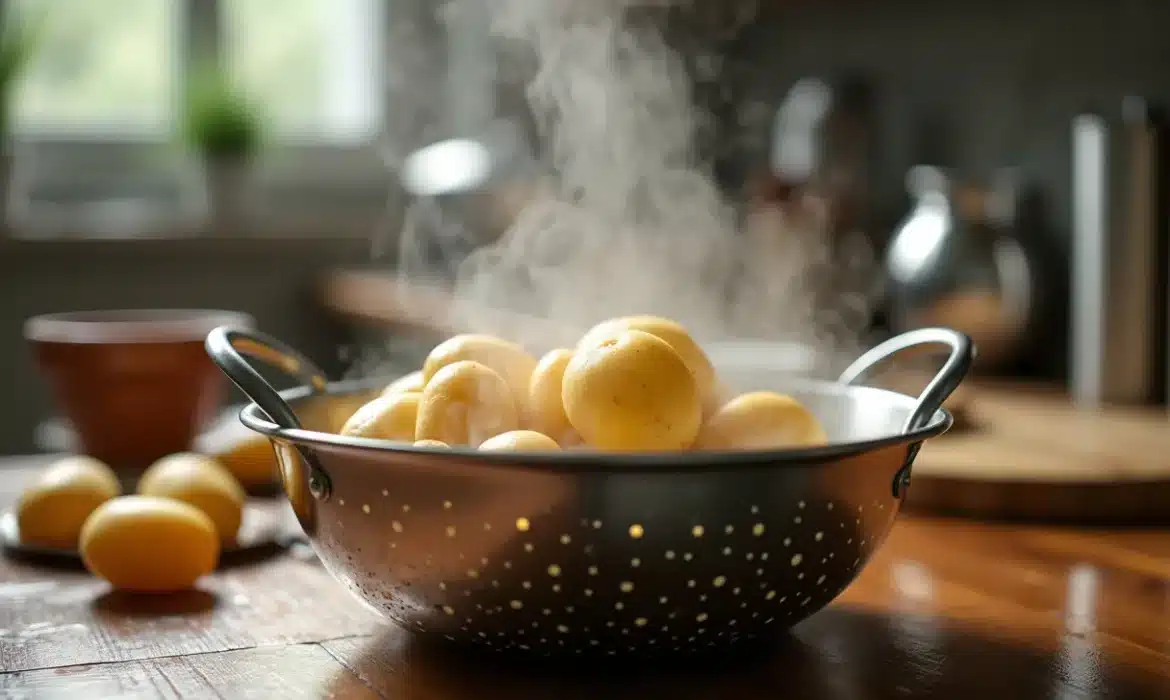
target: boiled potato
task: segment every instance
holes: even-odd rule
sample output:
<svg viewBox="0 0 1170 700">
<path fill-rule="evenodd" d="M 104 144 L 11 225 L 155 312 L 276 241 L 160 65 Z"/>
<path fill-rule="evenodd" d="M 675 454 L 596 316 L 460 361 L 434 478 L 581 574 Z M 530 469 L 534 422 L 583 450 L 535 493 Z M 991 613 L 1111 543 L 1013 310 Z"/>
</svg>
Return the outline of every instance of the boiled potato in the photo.
<svg viewBox="0 0 1170 700">
<path fill-rule="evenodd" d="M 762 391 L 744 394 L 733 399 L 720 408 L 703 426 L 695 443 L 695 448 L 703 450 L 758 450 L 779 448 L 816 446 L 827 442 L 826 434 L 816 418 L 802 404 L 791 397 L 771 392 Z"/>
<path fill-rule="evenodd" d="M 700 396 L 694 376 L 679 354 L 671 345 L 652 334 L 636 330 L 626 330 L 610 336 L 594 345 L 586 345 L 577 350 L 565 371 L 562 389 L 562 397 L 567 417 L 576 431 L 591 448 L 617 451 L 667 451 L 688 449 L 697 435 L 701 421 Z"/>
<path fill-rule="evenodd" d="M 542 433 L 529 430 L 516 430 L 497 435 L 487 440 L 480 445 L 479 449 L 485 451 L 560 451 L 560 445 L 550 437 Z"/>
<path fill-rule="evenodd" d="M 655 336 L 666 342 L 677 352 L 692 374 L 697 385 L 701 401 L 706 413 L 713 413 L 719 400 L 716 391 L 715 370 L 705 352 L 682 325 L 669 319 L 650 315 L 636 315 L 607 320 L 595 326 L 582 337 L 578 344 L 577 349 L 588 347 L 625 330 L 638 330 Z"/>
<path fill-rule="evenodd" d="M 423 372 L 420 370 L 416 370 L 397 379 L 392 382 L 383 390 L 382 395 L 387 396 L 392 394 L 414 392 L 421 392 L 425 386 L 425 382 L 423 378 Z"/>
<path fill-rule="evenodd" d="M 486 366 L 503 378 L 513 393 L 517 409 L 522 410 L 527 397 L 530 377 L 537 363 L 535 358 L 518 345 L 489 335 L 471 334 L 460 334 L 452 337 L 435 347 L 426 358 L 422 372 L 424 384 L 428 384 L 441 369 L 458 361 L 474 361 Z"/>
<path fill-rule="evenodd" d="M 139 481 L 137 490 L 140 495 L 172 499 L 186 503 L 205 513 L 214 524 L 223 542 L 233 542 L 241 525 L 246 493 L 237 480 L 219 463 L 208 457 L 192 453 L 176 453 L 160 459 L 145 471 Z"/>
<path fill-rule="evenodd" d="M 450 445 L 463 445 L 477 447 L 487 438 L 519 428 L 518 411 L 512 390 L 501 375 L 479 362 L 462 360 L 442 367 L 429 378 L 420 400 L 415 435 L 416 440 L 437 440 Z"/>
<path fill-rule="evenodd" d="M 115 498 L 99 506 L 85 522 L 80 534 L 80 551 L 86 568 L 118 589 L 127 591 L 156 593 L 188 589 L 202 576 L 215 570 L 220 552 L 220 538 L 213 520 L 197 507 L 173 499 L 134 495 Z"/>
<path fill-rule="evenodd" d="M 436 449 L 450 449 L 448 444 L 438 440 L 425 439 L 416 441 L 413 446 Z"/>
<path fill-rule="evenodd" d="M 117 477 L 111 469 L 101 461 L 85 456 L 69 456 L 56 462 L 38 476 L 20 497 L 16 509 L 21 541 L 26 544 L 55 548 L 72 549 L 76 547 L 82 527 L 87 517 L 103 503 L 121 494 L 121 487 Z"/>
<path fill-rule="evenodd" d="M 555 349 L 544 355 L 538 363 L 531 376 L 527 404 L 527 421 L 534 429 L 551 437 L 558 441 L 568 443 L 578 439 L 566 415 L 562 395 L 562 388 L 565 371 L 573 356 L 573 351 L 568 349 Z"/>
<path fill-rule="evenodd" d="M 273 447 L 266 436 L 248 431 L 247 435 L 242 436 L 221 449 L 209 453 L 209 455 L 223 466 L 244 486 L 257 486 L 269 484 L 275 481 L 279 471 L 278 463 Z"/>
<path fill-rule="evenodd" d="M 406 442 L 413 442 L 415 438 L 415 425 L 417 421 L 421 393 L 416 392 L 387 393 L 364 405 L 353 414 L 340 431 L 342 435 Z"/>
<path fill-rule="evenodd" d="M 707 419 L 734 397 L 733 392 L 720 380 L 716 378 L 712 393 L 708 400 L 704 405 L 704 418 Z"/>
</svg>

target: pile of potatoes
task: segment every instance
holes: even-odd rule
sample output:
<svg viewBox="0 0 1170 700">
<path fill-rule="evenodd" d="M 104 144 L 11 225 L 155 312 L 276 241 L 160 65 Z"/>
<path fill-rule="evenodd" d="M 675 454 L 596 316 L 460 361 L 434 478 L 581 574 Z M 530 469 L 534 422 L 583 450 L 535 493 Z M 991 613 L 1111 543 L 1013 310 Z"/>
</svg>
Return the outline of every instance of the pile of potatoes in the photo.
<svg viewBox="0 0 1170 700">
<path fill-rule="evenodd" d="M 719 381 L 709 358 L 683 326 L 666 318 L 642 315 L 610 319 L 587 331 L 574 348 L 553 349 L 538 360 L 517 344 L 491 336 L 470 334 L 454 336 L 433 348 L 421 369 L 392 382 L 377 398 L 358 409 L 342 426 L 340 434 L 408 443 L 435 448 L 462 446 L 488 450 L 552 451 L 576 447 L 611 452 L 660 452 L 690 450 L 748 450 L 819 445 L 827 439 L 817 419 L 794 398 L 764 390 L 731 397 Z"/>
<path fill-rule="evenodd" d="M 66 456 L 49 467 L 23 492 L 16 508 L 21 545 L 79 551 L 86 568 L 118 589 L 137 592 L 164 592 L 188 588 L 201 576 L 216 569 L 222 547 L 233 545 L 242 523 L 246 492 L 230 471 L 210 457 L 192 453 L 177 453 L 161 458 L 139 477 L 136 494 L 124 496 L 117 475 L 104 462 L 85 456 Z"/>
</svg>

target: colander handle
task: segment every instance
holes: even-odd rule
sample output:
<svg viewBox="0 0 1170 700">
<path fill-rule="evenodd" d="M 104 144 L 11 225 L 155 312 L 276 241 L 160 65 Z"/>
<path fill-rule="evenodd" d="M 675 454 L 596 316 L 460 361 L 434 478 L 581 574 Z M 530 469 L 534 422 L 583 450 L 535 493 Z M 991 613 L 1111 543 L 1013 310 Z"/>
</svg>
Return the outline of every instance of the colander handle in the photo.
<svg viewBox="0 0 1170 700">
<path fill-rule="evenodd" d="M 271 384 L 256 369 L 245 357 L 254 358 L 281 370 L 317 391 L 323 391 L 327 384 L 326 374 L 300 353 L 278 340 L 260 332 L 222 326 L 211 331 L 205 340 L 205 348 L 210 357 L 239 389 L 263 410 L 274 423 L 284 429 L 302 429 L 301 424 L 294 411 Z"/>
<path fill-rule="evenodd" d="M 245 357 L 253 358 L 280 369 L 316 391 L 323 391 L 328 383 L 325 373 L 302 354 L 278 340 L 260 332 L 222 326 L 211 331 L 204 342 L 209 356 L 239 389 L 263 411 L 278 426 L 285 429 L 302 429 L 301 423 L 292 408 Z M 311 450 L 302 445 L 295 445 L 309 468 L 309 491 L 320 500 L 327 499 L 331 492 L 331 480 Z"/>
<path fill-rule="evenodd" d="M 845 384 L 855 384 L 885 361 L 910 348 L 927 345 L 943 345 L 949 347 L 950 353 L 939 372 L 933 377 L 919 396 L 917 404 L 903 427 L 903 432 L 909 433 L 924 427 L 941 407 L 943 403 L 958 386 L 967 373 L 975 354 L 975 347 L 971 339 L 964 333 L 946 328 L 933 327 L 914 330 L 897 335 L 879 344 L 865 353 L 852 363 L 839 377 L 839 382 Z"/>
</svg>

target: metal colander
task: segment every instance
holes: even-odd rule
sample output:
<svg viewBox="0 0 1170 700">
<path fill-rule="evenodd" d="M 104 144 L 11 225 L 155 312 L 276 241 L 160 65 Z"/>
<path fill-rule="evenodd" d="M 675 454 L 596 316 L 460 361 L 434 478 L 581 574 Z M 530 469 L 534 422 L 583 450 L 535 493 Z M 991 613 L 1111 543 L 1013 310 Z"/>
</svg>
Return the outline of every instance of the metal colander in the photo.
<svg viewBox="0 0 1170 700">
<path fill-rule="evenodd" d="M 895 337 L 862 356 L 835 382 L 793 381 L 782 372 L 756 366 L 718 366 L 720 377 L 731 387 L 786 391 L 807 405 L 825 425 L 831 444 L 822 448 L 757 452 L 647 454 L 551 453 L 482 453 L 467 449 L 436 450 L 334 434 L 343 420 L 387 382 L 326 384 L 323 374 L 291 348 L 258 333 L 222 328 L 208 336 L 208 351 L 222 369 L 255 402 L 241 413 L 244 424 L 272 439 L 279 457 L 284 490 L 323 564 L 336 579 L 377 611 L 410 630 L 495 650 L 542 655 L 654 655 L 696 652 L 770 635 L 820 610 L 848 586 L 886 536 L 905 495 L 910 466 L 922 441 L 946 431 L 952 418 L 939 406 L 966 374 L 974 350 L 966 336 L 946 329 L 923 329 Z M 919 398 L 854 384 L 873 367 L 904 348 L 937 343 L 950 347 L 948 361 Z M 276 365 L 301 378 L 306 387 L 278 393 L 259 376 L 244 355 Z"/>
</svg>

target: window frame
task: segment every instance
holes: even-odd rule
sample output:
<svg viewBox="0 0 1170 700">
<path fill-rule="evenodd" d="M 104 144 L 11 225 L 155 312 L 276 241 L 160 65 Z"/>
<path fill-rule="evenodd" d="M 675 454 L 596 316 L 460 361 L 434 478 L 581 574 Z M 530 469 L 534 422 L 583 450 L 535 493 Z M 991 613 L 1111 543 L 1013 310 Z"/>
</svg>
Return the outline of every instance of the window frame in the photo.
<svg viewBox="0 0 1170 700">
<path fill-rule="evenodd" d="M 159 129 L 131 127 L 120 128 L 111 124 L 95 124 L 82 126 L 65 126 L 58 124 L 42 124 L 23 127 L 11 135 L 13 140 L 26 143 L 39 143 L 62 144 L 81 142 L 88 144 L 109 144 L 115 148 L 125 144 L 136 146 L 165 143 L 171 139 L 172 129 L 165 126 Z M 192 7 L 200 5 L 201 0 L 172 0 L 179 6 L 170 28 L 173 65 L 176 72 L 172 86 L 166 98 L 171 102 L 169 116 L 177 119 L 180 107 L 180 102 L 185 83 L 183 67 L 187 62 L 189 47 L 185 30 Z M 11 0 L 0 0 L 0 17 L 6 17 Z M 209 0 L 218 5 L 220 0 Z"/>
<path fill-rule="evenodd" d="M 376 62 L 374 82 L 382 92 L 378 127 L 364 142 L 343 140 L 306 132 L 283 136 L 277 141 L 283 158 L 270 160 L 262 154 L 253 165 L 257 183 L 263 183 L 265 174 L 287 188 L 292 186 L 299 195 L 327 197 L 337 189 L 328 185 L 329 178 L 307 169 L 281 168 L 279 162 L 311 161 L 312 157 L 326 154 L 333 172 L 341 172 L 345 181 L 375 186 L 391 186 L 393 174 L 385 167 L 371 169 L 372 160 L 381 163 L 385 136 L 391 124 L 391 96 L 386 88 L 386 63 L 392 55 L 386 38 L 392 0 L 378 0 L 378 21 L 383 27 L 374 49 L 381 59 Z M 177 73 L 171 93 L 173 116 L 181 116 L 181 98 L 189 77 L 186 70 L 194 58 L 209 55 L 224 61 L 227 51 L 223 37 L 221 8 L 224 0 L 174 0 L 179 7 L 173 26 Z M 67 153 L 71 144 L 81 144 L 91 158 L 96 153 L 103 153 L 113 160 L 143 146 L 163 145 L 174 140 L 175 125 L 159 131 L 153 129 L 53 128 L 23 128 L 12 135 L 12 153 L 43 146 Z M 350 238 L 370 235 L 360 221 L 377 222 L 384 214 L 386 198 L 371 199 L 369 212 L 363 206 L 352 217 L 357 223 L 338 227 L 319 220 L 299 227 L 280 215 L 279 197 L 246 222 L 247 231 L 217 231 L 209 212 L 203 211 L 202 223 L 177 225 L 182 232 L 161 236 L 187 235 L 216 236 L 275 238 L 300 238 L 324 236 Z M 44 227 L 9 220 L 10 234 L 42 240 L 91 237 L 73 225 L 69 231 L 39 230 Z M 190 181 L 190 168 L 200 169 L 199 163 L 187 163 L 175 168 L 174 176 L 180 184 Z M 9 211 L 17 215 L 19 207 L 11 207 L 17 195 L 9 191 Z M 51 168 L 40 175 L 50 182 L 55 179 Z M 9 0 L 0 0 L 0 14 L 8 10 Z M 175 212 L 179 220 L 190 216 L 184 212 Z M 96 230 L 92 237 L 103 237 Z M 11 177 L 15 186 L 19 178 Z M 126 237 L 137 238 L 132 232 Z"/>
</svg>

